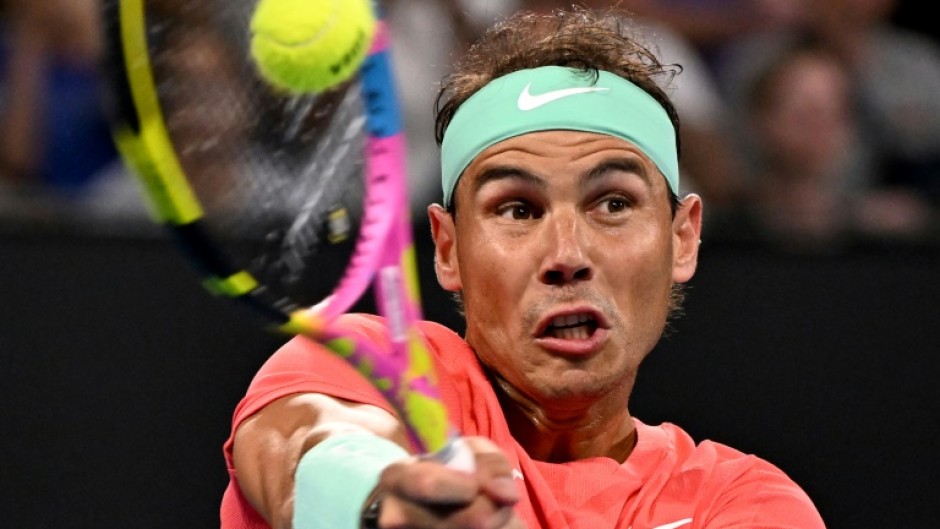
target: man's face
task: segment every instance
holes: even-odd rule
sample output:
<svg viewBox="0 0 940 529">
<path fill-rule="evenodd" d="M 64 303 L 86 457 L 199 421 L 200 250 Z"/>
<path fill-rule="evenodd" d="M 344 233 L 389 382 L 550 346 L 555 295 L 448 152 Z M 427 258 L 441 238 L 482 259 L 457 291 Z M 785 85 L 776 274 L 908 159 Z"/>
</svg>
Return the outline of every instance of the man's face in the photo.
<svg viewBox="0 0 940 529">
<path fill-rule="evenodd" d="M 502 142 L 482 152 L 463 174 L 456 189 L 456 220 L 434 205 L 430 211 L 437 250 L 437 272 L 443 288 L 462 293 L 467 323 L 467 339 L 483 363 L 535 404 L 574 405 L 609 395 L 626 398 L 638 365 L 660 337 L 666 321 L 672 284 L 688 280 L 694 272 L 702 209 L 698 197 L 690 196 L 673 220 L 667 184 L 652 162 L 632 144 L 611 136 L 569 131 L 528 133 Z"/>
</svg>

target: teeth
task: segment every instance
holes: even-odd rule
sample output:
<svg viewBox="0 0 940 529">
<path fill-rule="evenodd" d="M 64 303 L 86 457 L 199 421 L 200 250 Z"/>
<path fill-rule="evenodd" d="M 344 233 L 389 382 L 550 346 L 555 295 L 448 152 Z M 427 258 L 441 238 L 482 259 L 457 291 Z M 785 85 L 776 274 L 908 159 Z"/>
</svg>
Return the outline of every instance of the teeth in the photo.
<svg viewBox="0 0 940 529">
<path fill-rule="evenodd" d="M 561 316 L 557 316 L 552 319 L 551 324 L 546 330 L 546 335 L 557 338 L 572 340 L 588 339 L 596 326 L 591 324 L 596 320 L 592 316 L 586 313 L 580 313 Z"/>
<path fill-rule="evenodd" d="M 564 329 L 564 337 L 571 340 L 578 339 L 586 339 L 588 335 L 586 328 L 582 326 L 572 327 Z"/>
<path fill-rule="evenodd" d="M 551 323 L 553 327 L 560 328 L 564 328 L 577 326 L 593 320 L 593 318 L 587 314 L 583 313 L 573 314 L 563 316 L 558 316 L 554 317 Z"/>
<path fill-rule="evenodd" d="M 579 325 L 579 326 L 559 328 L 554 328 L 549 331 L 549 335 L 556 338 L 571 340 L 587 339 L 589 336 L 589 331 L 587 326 Z"/>
</svg>

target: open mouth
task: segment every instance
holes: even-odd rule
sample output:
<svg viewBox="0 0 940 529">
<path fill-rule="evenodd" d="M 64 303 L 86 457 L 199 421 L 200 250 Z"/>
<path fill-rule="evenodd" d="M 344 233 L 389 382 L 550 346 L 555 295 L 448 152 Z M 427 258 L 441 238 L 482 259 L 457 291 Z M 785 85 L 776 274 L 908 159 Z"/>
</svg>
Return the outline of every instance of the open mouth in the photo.
<svg viewBox="0 0 940 529">
<path fill-rule="evenodd" d="M 587 339 L 598 329 L 598 323 L 596 319 L 593 315 L 586 313 L 580 313 L 553 317 L 542 336 L 547 337 L 571 340 Z"/>
</svg>

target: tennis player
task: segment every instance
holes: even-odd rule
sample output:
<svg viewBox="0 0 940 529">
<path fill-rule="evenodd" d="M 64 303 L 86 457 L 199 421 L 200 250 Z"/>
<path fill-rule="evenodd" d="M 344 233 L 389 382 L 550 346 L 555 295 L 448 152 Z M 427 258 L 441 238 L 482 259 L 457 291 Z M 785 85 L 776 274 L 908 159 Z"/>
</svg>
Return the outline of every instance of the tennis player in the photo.
<svg viewBox="0 0 940 529">
<path fill-rule="evenodd" d="M 662 88 L 672 73 L 632 36 L 628 18 L 577 10 L 549 15 L 517 14 L 496 25 L 471 49 L 445 83 L 438 104 L 437 128 L 442 154 L 443 202 L 429 207 L 438 283 L 458 295 L 467 323 L 464 337 L 428 321 L 421 328 L 433 352 L 446 405 L 476 456 L 476 471 L 469 473 L 411 453 L 405 433 L 391 406 L 355 370 L 303 337 L 291 340 L 261 368 L 235 412 L 232 435 L 223 448 L 232 478 L 220 508 L 223 528 L 582 528 L 586 529 L 819 528 L 825 526 L 811 500 L 785 473 L 767 461 L 712 441 L 697 442 L 675 424 L 648 425 L 630 414 L 628 402 L 640 362 L 654 348 L 697 265 L 703 203 L 694 193 L 680 198 L 676 112 Z M 344 320 L 375 340 L 383 340 L 385 322 L 374 316 L 350 315 Z"/>
</svg>

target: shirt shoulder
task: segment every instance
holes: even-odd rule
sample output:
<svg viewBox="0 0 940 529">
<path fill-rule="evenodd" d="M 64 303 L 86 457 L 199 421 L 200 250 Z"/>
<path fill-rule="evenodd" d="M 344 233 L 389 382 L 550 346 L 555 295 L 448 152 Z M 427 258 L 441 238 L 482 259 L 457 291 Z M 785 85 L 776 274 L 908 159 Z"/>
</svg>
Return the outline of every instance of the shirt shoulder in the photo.
<svg viewBox="0 0 940 529">
<path fill-rule="evenodd" d="M 648 482 L 656 484 L 656 475 L 668 476 L 661 484 L 661 499 L 667 503 L 695 504 L 694 512 L 688 512 L 689 517 L 700 522 L 700 527 L 760 527 L 820 529 L 825 527 L 819 512 L 805 491 L 780 468 L 758 455 L 746 453 L 725 444 L 709 440 L 697 442 L 686 432 L 674 424 L 666 423 L 656 426 L 649 426 L 637 421 L 639 438 L 646 436 L 652 443 L 638 450 L 636 464 L 646 468 Z M 649 458 L 656 458 L 656 465 Z"/>
</svg>

